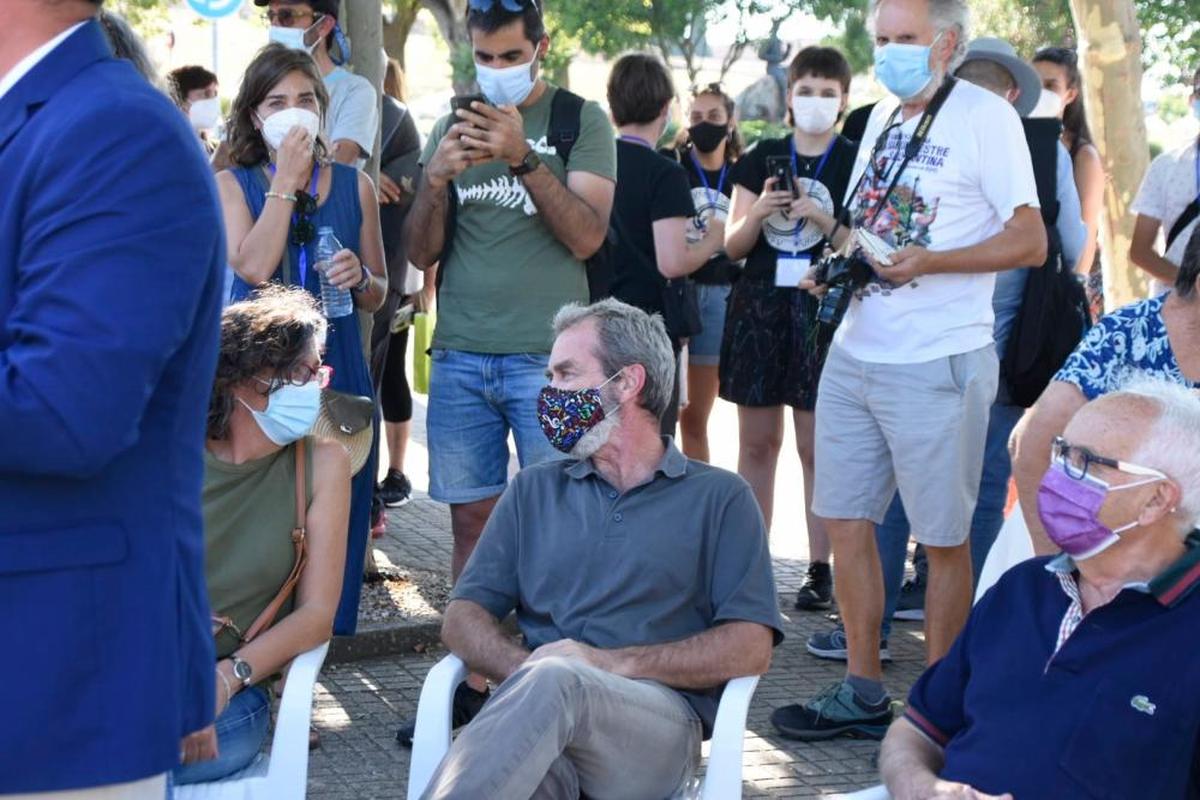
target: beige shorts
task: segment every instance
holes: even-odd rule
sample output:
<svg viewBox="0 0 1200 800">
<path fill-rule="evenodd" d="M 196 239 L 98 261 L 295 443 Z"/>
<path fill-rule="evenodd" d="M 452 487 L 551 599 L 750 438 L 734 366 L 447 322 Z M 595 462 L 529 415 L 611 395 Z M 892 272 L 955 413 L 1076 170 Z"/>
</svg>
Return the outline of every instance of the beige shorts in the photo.
<svg viewBox="0 0 1200 800">
<path fill-rule="evenodd" d="M 815 411 L 815 482 L 813 513 L 827 519 L 866 519 L 880 524 L 895 492 L 898 488 L 915 540 L 930 546 L 956 546 L 966 541 L 978 494 L 989 413 L 998 385 L 998 360 L 993 346 L 914 364 L 882 364 L 857 361 L 835 345 L 831 348 L 821 378 Z"/>
</svg>

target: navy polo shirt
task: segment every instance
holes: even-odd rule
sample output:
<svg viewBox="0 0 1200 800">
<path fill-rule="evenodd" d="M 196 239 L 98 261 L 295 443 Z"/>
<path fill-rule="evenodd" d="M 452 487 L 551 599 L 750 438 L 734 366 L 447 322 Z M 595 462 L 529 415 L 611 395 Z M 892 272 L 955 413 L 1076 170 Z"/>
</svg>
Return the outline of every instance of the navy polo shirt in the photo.
<svg viewBox="0 0 1200 800">
<path fill-rule="evenodd" d="M 946 751 L 942 779 L 964 782 L 988 794 L 1012 793 L 1016 798 L 1200 798 L 1200 592 L 1192 591 L 1200 581 L 1200 542 L 1193 534 L 1187 554 L 1147 585 L 1129 585 L 1107 604 L 1087 614 L 1055 653 L 1072 600 L 1059 575 L 1073 579 L 1070 559 L 1033 558 L 1009 570 L 979 602 L 947 656 L 925 672 L 911 690 L 906 718 Z"/>
<path fill-rule="evenodd" d="M 659 644 L 688 638 L 729 620 L 755 622 L 773 630 L 776 645 L 784 638 L 764 523 L 751 489 L 738 475 L 686 458 L 666 436 L 664 454 L 650 481 L 622 493 L 610 485 L 588 460 L 559 460 L 526 468 L 516 476 L 498 502 L 452 594 L 452 599 L 470 599 L 501 619 L 513 610 L 529 648 L 568 638 L 603 649 Z M 680 691 L 709 735 L 723 686 L 707 691 Z"/>
</svg>

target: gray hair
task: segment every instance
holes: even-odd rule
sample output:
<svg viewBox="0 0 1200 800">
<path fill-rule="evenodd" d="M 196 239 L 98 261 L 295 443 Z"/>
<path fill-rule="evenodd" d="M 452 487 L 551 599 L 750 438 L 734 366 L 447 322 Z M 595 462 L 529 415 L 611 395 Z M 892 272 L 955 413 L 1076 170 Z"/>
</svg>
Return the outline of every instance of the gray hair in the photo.
<svg viewBox="0 0 1200 800">
<path fill-rule="evenodd" d="M 1126 397 L 1149 401 L 1157 409 L 1158 413 L 1145 437 L 1131 458 L 1134 463 L 1159 469 L 1170 477 L 1180 488 L 1181 494 L 1178 506 L 1178 514 L 1185 530 L 1192 530 L 1200 520 L 1200 394 L 1180 384 L 1142 374 L 1132 378 L 1118 391 L 1106 396 L 1113 398 Z"/>
<path fill-rule="evenodd" d="M 116 58 L 130 62 L 133 66 L 152 86 L 165 91 L 165 86 L 143 42 L 124 17 L 117 13 L 103 8 L 99 15 L 101 27 L 111 47 Z"/>
<path fill-rule="evenodd" d="M 664 416 L 672 399 L 675 379 L 676 365 L 671 342 L 660 314 L 653 315 L 615 299 L 608 298 L 589 305 L 571 303 L 558 310 L 553 322 L 555 336 L 588 320 L 594 320 L 598 336 L 595 354 L 606 376 L 610 377 L 626 367 L 639 363 L 645 368 L 646 380 L 637 403 L 659 419 Z"/>
<path fill-rule="evenodd" d="M 957 32 L 957 44 L 947 67 L 948 73 L 952 74 L 962 63 L 965 58 L 970 37 L 970 10 L 966 0 L 927 0 L 931 20 L 937 33 L 953 30 Z M 869 18 L 873 21 L 878 7 L 883 0 L 870 0 Z"/>
</svg>

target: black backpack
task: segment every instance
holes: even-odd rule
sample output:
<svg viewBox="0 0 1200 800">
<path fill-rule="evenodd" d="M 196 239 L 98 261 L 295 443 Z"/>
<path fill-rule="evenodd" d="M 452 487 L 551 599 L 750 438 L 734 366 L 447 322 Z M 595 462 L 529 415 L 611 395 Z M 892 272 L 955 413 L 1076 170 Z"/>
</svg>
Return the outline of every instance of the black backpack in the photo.
<svg viewBox="0 0 1200 800">
<path fill-rule="evenodd" d="M 583 98 L 565 89 L 558 88 L 551 101 L 551 108 L 546 140 L 548 146 L 554 146 L 566 169 L 569 162 L 570 153 L 580 134 Z M 610 221 L 605 239 L 595 254 L 585 260 L 590 302 L 610 296 L 614 274 L 613 263 L 617 239 L 615 231 Z M 448 197 L 445 220 L 443 249 L 439 257 L 437 285 L 440 289 L 444 273 L 443 265 L 447 264 L 456 229 L 458 202 L 456 190 L 452 181 L 447 187 Z"/>
<path fill-rule="evenodd" d="M 1027 408 L 1033 405 L 1092 324 L 1085 289 L 1062 257 L 1060 237 L 1055 226 L 1059 210 L 1056 195 L 1057 144 L 1062 124 L 1052 119 L 1023 120 L 1031 154 L 1048 244 L 1047 260 L 1041 267 L 1029 269 L 1021 303 L 1001 364 L 1001 375 L 1011 404 Z"/>
</svg>

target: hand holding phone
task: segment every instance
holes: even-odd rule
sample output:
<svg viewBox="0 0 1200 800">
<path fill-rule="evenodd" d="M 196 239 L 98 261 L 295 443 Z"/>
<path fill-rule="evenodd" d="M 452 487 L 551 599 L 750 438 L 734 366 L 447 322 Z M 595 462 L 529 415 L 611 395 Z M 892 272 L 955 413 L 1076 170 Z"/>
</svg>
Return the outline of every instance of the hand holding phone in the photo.
<svg viewBox="0 0 1200 800">
<path fill-rule="evenodd" d="M 767 176 L 775 178 L 775 190 L 789 192 L 795 200 L 798 196 L 798 189 L 792 169 L 792 162 L 789 156 L 767 156 Z"/>
</svg>

